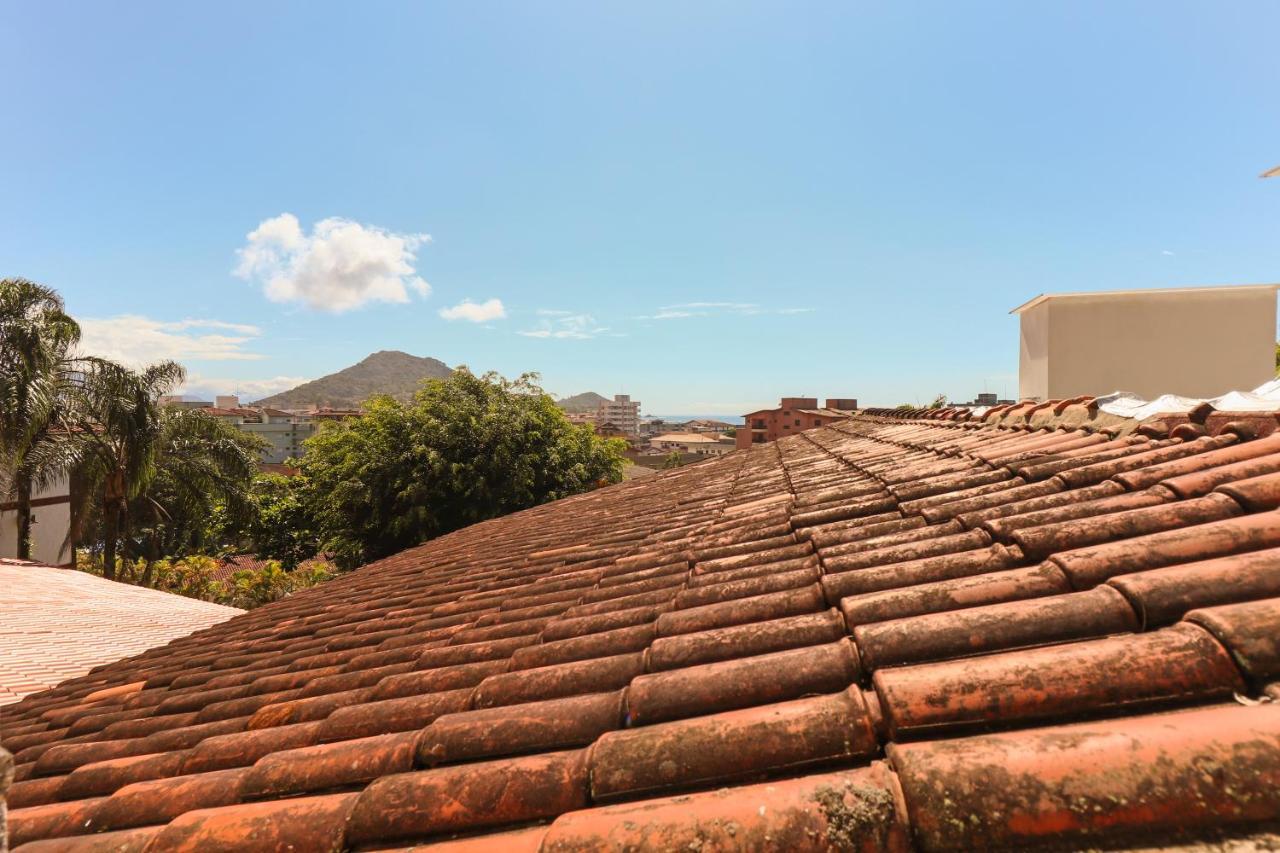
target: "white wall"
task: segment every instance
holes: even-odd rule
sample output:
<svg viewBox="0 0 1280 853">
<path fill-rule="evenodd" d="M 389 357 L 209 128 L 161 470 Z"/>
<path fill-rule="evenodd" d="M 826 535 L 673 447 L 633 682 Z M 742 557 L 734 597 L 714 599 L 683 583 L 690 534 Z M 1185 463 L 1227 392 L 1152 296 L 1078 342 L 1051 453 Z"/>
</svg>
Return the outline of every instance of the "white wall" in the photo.
<svg viewBox="0 0 1280 853">
<path fill-rule="evenodd" d="M 59 502 L 36 506 L 33 510 L 32 541 L 31 560 L 57 566 L 68 564 L 71 560 L 71 550 L 66 542 L 70 526 L 70 503 L 67 482 L 63 480 L 46 489 L 37 491 L 33 496 L 33 501 L 51 499 Z M 0 557 L 17 557 L 17 511 L 3 508 L 0 512 Z M 6 501 L 2 505 L 7 508 L 11 502 Z"/>
</svg>

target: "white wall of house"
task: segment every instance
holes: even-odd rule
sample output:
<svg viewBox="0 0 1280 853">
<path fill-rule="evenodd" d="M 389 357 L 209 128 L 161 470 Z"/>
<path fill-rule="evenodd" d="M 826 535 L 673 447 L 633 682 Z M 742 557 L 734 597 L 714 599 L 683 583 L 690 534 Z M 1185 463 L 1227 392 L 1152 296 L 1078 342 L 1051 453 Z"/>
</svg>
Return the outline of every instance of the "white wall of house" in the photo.
<svg viewBox="0 0 1280 853">
<path fill-rule="evenodd" d="M 69 486 L 65 478 L 44 489 L 37 490 L 33 497 L 32 553 L 31 560 L 57 566 L 66 565 L 71 562 L 71 549 L 67 541 L 71 523 Z M 0 503 L 0 557 L 16 558 L 18 553 L 18 514 L 12 501 L 6 500 Z"/>
</svg>

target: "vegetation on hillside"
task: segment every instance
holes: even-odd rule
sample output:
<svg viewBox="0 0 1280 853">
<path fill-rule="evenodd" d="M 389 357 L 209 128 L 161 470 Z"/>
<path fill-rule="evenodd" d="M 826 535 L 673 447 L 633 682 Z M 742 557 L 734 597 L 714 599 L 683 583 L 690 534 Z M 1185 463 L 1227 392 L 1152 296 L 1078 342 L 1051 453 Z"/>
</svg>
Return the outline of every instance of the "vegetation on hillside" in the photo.
<svg viewBox="0 0 1280 853">
<path fill-rule="evenodd" d="M 400 351 L 380 351 L 347 368 L 258 401 L 260 405 L 283 409 L 307 408 L 313 406 L 354 409 L 368 398 L 384 394 L 406 403 L 410 400 L 424 380 L 448 378 L 452 371 L 450 367 L 437 359 L 417 357 Z"/>
<path fill-rule="evenodd" d="M 608 398 L 591 391 L 581 393 L 557 400 L 555 404 L 567 413 L 593 413 L 597 410 L 600 403 L 608 402 Z"/>
</svg>

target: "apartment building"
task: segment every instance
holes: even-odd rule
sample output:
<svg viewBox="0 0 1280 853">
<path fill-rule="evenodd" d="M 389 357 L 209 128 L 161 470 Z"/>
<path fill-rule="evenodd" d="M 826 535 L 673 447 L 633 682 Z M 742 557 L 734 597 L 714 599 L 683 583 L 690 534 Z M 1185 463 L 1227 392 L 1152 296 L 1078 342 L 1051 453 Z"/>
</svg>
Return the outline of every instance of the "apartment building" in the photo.
<svg viewBox="0 0 1280 853">
<path fill-rule="evenodd" d="M 818 398 L 789 397 L 781 399 L 778 408 L 755 411 L 745 415 L 745 425 L 736 431 L 736 447 L 741 449 L 770 442 L 782 437 L 837 422 L 857 408 L 857 398 L 827 398 L 825 407 L 819 408 Z"/>
<path fill-rule="evenodd" d="M 629 395 L 619 394 L 614 396 L 613 400 L 600 403 L 597 409 L 595 421 L 599 426 L 611 425 L 624 435 L 634 436 L 638 434 L 640 420 L 639 415 L 641 403 L 632 401 Z"/>
<path fill-rule="evenodd" d="M 242 431 L 256 435 L 269 443 L 270 447 L 263 451 L 261 459 L 263 463 L 282 463 L 292 457 L 300 456 L 304 451 L 302 443 L 316 432 L 318 424 L 314 416 L 293 413 L 271 408 L 241 406 L 238 397 L 233 395 L 218 395 L 215 401 L 217 405 L 201 408 L 205 413 L 232 424 Z"/>
</svg>

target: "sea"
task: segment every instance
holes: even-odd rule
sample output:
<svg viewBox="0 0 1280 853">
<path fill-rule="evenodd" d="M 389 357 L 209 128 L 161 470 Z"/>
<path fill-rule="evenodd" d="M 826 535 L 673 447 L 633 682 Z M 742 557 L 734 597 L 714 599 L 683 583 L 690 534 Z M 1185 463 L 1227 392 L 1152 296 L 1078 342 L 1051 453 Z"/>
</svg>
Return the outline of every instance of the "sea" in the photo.
<svg viewBox="0 0 1280 853">
<path fill-rule="evenodd" d="M 669 422 L 685 422 L 691 420 L 703 419 L 720 421 L 734 425 L 741 425 L 745 422 L 741 415 L 714 414 L 646 414 L 641 415 L 641 419 L 659 419 Z"/>
</svg>

